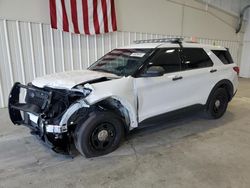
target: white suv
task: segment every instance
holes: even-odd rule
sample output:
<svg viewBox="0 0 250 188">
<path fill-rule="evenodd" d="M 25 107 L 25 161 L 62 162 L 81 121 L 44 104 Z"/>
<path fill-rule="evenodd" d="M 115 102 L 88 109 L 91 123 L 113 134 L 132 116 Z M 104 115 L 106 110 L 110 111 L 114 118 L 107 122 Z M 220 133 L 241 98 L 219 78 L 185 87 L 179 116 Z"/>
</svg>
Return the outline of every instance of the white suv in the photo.
<svg viewBox="0 0 250 188">
<path fill-rule="evenodd" d="M 180 39 L 160 39 L 156 40 L 143 40 L 129 46 L 115 49 L 104 56 L 86 70 L 59 73 L 38 78 L 27 85 L 15 83 L 9 96 L 9 115 L 13 123 L 26 125 L 32 129 L 32 133 L 37 134 L 57 152 L 70 152 L 71 143 L 74 143 L 79 152 L 87 157 L 103 155 L 111 152 L 116 149 L 127 132 L 141 125 L 154 117 L 182 109 L 197 106 L 202 107 L 211 118 L 219 118 L 225 113 L 228 103 L 233 97 L 237 90 L 239 69 L 232 59 L 228 49 L 223 47 L 184 42 Z M 25 99 L 22 103 L 19 95 L 22 90 L 26 91 Z"/>
</svg>

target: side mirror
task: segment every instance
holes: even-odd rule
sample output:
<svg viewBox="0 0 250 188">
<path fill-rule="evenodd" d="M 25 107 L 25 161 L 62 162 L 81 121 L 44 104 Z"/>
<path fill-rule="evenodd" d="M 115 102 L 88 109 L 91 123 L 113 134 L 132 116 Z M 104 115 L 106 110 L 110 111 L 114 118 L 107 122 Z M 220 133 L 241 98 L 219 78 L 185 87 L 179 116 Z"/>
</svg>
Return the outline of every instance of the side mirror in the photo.
<svg viewBox="0 0 250 188">
<path fill-rule="evenodd" d="M 145 73 L 141 74 L 141 77 L 156 77 L 164 75 L 165 71 L 161 66 L 152 66 L 148 68 Z"/>
</svg>

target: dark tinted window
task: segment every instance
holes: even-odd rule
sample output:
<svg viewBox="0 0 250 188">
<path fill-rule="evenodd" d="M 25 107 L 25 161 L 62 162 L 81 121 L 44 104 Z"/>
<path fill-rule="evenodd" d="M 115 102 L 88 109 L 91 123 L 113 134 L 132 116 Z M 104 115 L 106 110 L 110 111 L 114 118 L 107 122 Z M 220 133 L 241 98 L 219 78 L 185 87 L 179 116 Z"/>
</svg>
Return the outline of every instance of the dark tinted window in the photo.
<svg viewBox="0 0 250 188">
<path fill-rule="evenodd" d="M 224 50 L 212 50 L 213 53 L 221 60 L 223 64 L 230 64 L 234 63 L 231 56 L 229 52 Z"/>
<path fill-rule="evenodd" d="M 182 52 L 183 61 L 182 64 L 182 70 L 187 70 L 203 68 L 213 66 L 213 62 L 212 61 L 205 51 L 201 48 L 184 48 Z"/>
<path fill-rule="evenodd" d="M 151 61 L 149 64 L 149 66 L 161 66 L 165 71 L 165 73 L 168 73 L 180 71 L 180 62 L 179 49 L 177 48 L 170 48 L 168 49 L 160 49 L 160 50 L 156 55 Z"/>
</svg>

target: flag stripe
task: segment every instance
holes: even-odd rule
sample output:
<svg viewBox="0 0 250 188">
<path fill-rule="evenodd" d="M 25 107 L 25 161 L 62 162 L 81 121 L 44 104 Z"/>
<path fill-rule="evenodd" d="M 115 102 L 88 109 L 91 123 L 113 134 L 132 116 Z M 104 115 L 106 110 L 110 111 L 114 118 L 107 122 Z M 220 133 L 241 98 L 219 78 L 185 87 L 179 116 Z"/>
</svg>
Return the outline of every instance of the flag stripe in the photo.
<svg viewBox="0 0 250 188">
<path fill-rule="evenodd" d="M 94 22 L 93 11 L 93 0 L 88 0 L 88 19 L 89 27 L 89 31 L 91 35 L 95 34 Z"/>
<path fill-rule="evenodd" d="M 99 1 L 97 1 L 97 9 L 98 17 L 99 29 L 100 33 L 104 33 L 104 25 L 103 18 L 102 3 L 101 4 L 102 0 Z"/>
<path fill-rule="evenodd" d="M 109 32 L 108 27 L 108 20 L 107 9 L 107 5 L 106 0 L 102 0 L 102 9 L 103 17 L 104 31 L 105 33 Z"/>
<path fill-rule="evenodd" d="M 79 31 L 78 22 L 77 9 L 77 5 L 76 0 L 72 0 L 70 1 L 71 3 L 71 13 L 72 21 L 74 29 L 74 32 L 79 34 L 80 33 Z"/>
<path fill-rule="evenodd" d="M 71 4 L 72 0 L 68 1 L 70 0 L 64 0 L 65 4 L 66 13 L 68 21 L 69 28 L 69 32 L 74 32 L 74 28 L 72 20 L 72 12 L 71 14 L 72 10 Z"/>
<path fill-rule="evenodd" d="M 106 0 L 107 6 L 108 21 L 108 28 L 109 32 L 112 32 L 113 31 L 112 27 L 112 23 L 111 10 L 111 4 L 110 0 Z"/>
<path fill-rule="evenodd" d="M 61 0 L 62 11 L 63 23 L 63 30 L 69 32 L 69 25 L 66 9 L 65 4 L 65 0 Z"/>
<path fill-rule="evenodd" d="M 76 5 L 77 9 L 78 24 L 79 32 L 81 33 L 85 33 L 84 28 L 84 24 L 83 20 L 84 22 L 83 17 L 83 9 L 82 9 L 83 7 L 82 2 L 83 4 L 82 0 L 77 0 L 77 7 Z"/>
<path fill-rule="evenodd" d="M 93 0 L 93 11 L 94 25 L 95 33 L 98 34 L 100 33 L 100 29 L 98 17 L 97 6 L 97 0 Z"/>
<path fill-rule="evenodd" d="M 112 27 L 113 31 L 116 31 L 117 30 L 116 17 L 115 9 L 114 0 L 111 0 L 111 11 L 112 23 Z"/>
<path fill-rule="evenodd" d="M 50 12 L 51 24 L 52 28 L 57 29 L 57 22 L 56 7 L 56 1 L 55 0 L 51 0 L 50 3 Z"/>
<path fill-rule="evenodd" d="M 82 6 L 84 7 L 82 8 L 83 10 L 84 26 L 84 30 L 86 34 L 90 34 L 89 27 L 89 18 L 88 13 L 89 15 L 88 10 L 88 0 L 83 0 Z"/>
<path fill-rule="evenodd" d="M 117 30 L 116 15 L 115 8 L 115 4 L 114 0 L 49 0 L 51 25 L 52 28 L 59 29 L 68 32 L 78 33 L 85 34 L 98 34 L 103 33 L 112 32 Z"/>
<path fill-rule="evenodd" d="M 63 22 L 62 11 L 62 7 L 61 0 L 56 0 L 56 8 L 57 22 L 57 28 L 61 30 L 63 30 Z"/>
</svg>

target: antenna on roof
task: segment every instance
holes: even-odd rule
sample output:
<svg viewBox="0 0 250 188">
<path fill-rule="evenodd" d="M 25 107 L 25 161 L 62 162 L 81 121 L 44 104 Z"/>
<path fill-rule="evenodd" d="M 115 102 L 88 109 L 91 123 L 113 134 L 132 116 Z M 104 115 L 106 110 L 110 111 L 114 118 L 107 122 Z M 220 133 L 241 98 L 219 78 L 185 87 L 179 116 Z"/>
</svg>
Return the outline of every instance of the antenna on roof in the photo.
<svg viewBox="0 0 250 188">
<path fill-rule="evenodd" d="M 175 43 L 182 43 L 183 39 L 184 38 L 178 37 L 180 38 L 165 38 L 155 39 L 141 40 L 137 40 L 133 42 L 137 44 L 146 43 L 168 43 L 166 42 Z"/>
</svg>

